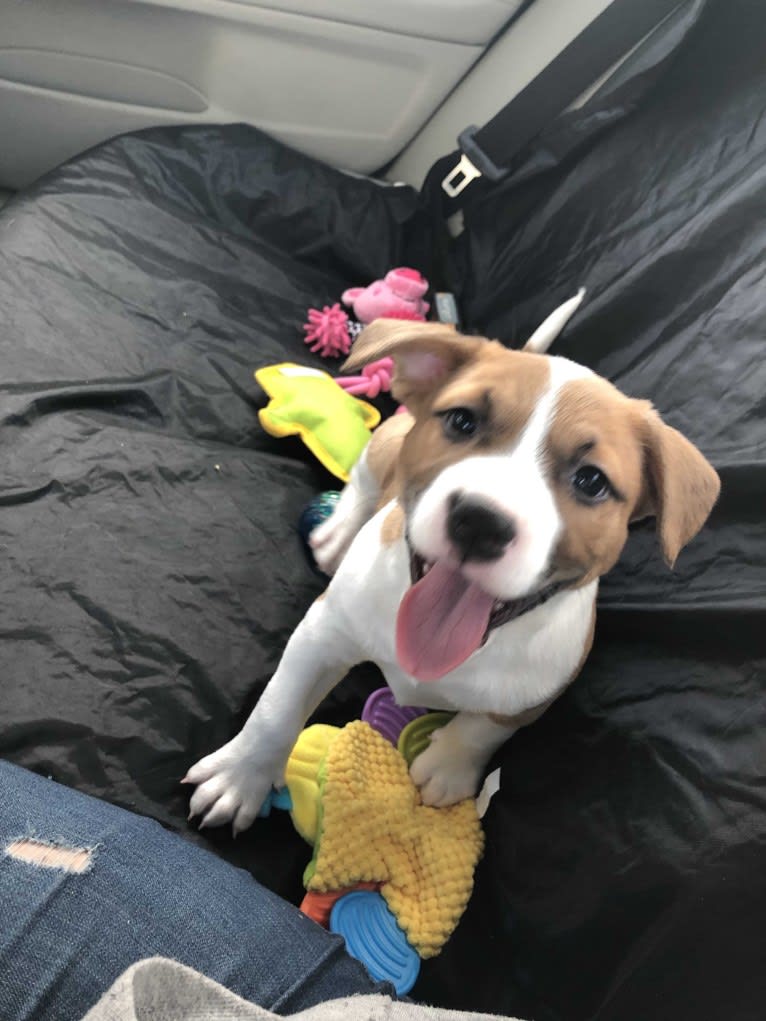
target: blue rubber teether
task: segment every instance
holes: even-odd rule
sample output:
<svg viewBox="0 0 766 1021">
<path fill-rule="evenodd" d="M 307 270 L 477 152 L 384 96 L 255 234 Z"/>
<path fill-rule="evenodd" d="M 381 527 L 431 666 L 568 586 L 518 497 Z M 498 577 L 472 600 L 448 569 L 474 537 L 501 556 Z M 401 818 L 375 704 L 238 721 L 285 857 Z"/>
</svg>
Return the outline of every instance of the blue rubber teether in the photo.
<svg viewBox="0 0 766 1021">
<path fill-rule="evenodd" d="M 384 899 L 379 893 L 371 891 L 354 891 L 338 899 L 331 910 L 329 930 L 344 937 L 349 954 L 364 964 L 370 974 L 375 980 L 391 982 L 399 996 L 405 996 L 414 985 L 420 971 L 420 957 L 410 944 Z"/>
<path fill-rule="evenodd" d="M 331 515 L 336 507 L 341 495 L 339 491 L 326 491 L 313 498 L 306 506 L 301 514 L 298 524 L 298 529 L 306 555 L 313 569 L 320 573 L 313 556 L 308 540 L 310 533 Z"/>
<path fill-rule="evenodd" d="M 292 809 L 292 800 L 288 788 L 285 787 L 278 790 L 272 788 L 258 811 L 258 818 L 265 818 L 269 816 L 273 808 L 289 811 Z"/>
</svg>

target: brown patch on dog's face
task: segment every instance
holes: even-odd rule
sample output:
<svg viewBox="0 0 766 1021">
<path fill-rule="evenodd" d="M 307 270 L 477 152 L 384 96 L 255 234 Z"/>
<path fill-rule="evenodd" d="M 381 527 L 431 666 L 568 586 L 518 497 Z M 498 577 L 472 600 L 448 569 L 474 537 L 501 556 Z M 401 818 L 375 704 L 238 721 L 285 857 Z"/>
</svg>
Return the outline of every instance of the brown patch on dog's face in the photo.
<svg viewBox="0 0 766 1021">
<path fill-rule="evenodd" d="M 548 471 L 563 528 L 552 558 L 552 567 L 560 578 L 578 577 L 581 585 L 598 578 L 614 566 L 627 539 L 629 522 L 656 513 L 665 557 L 672 564 L 681 547 L 697 533 L 708 516 L 718 494 L 718 477 L 699 451 L 677 431 L 665 425 L 647 402 L 630 399 L 599 376 L 570 382 L 561 388 L 547 440 Z M 581 498 L 573 481 L 578 470 L 592 468 L 602 471 L 609 483 L 606 498 L 591 502 Z"/>
<path fill-rule="evenodd" d="M 524 429 L 549 381 L 548 359 L 543 356 L 505 349 L 496 342 L 485 342 L 479 354 L 452 374 L 447 380 L 421 399 L 413 425 L 403 443 L 399 463 L 399 478 L 405 505 L 409 505 L 445 468 L 469 457 L 494 453 L 510 449 Z M 468 409 L 479 423 L 475 435 L 464 439 L 454 438 L 445 427 L 445 415 L 455 409 Z"/>
<path fill-rule="evenodd" d="M 560 518 L 562 530 L 550 564 L 558 577 L 579 579 L 579 584 L 585 584 L 606 573 L 617 561 L 627 538 L 628 526 L 642 493 L 643 452 L 634 403 L 600 377 L 567 382 L 561 389 L 546 441 L 546 465 Z M 610 492 L 601 502 L 585 502 L 573 484 L 575 473 L 590 466 L 600 470 L 609 482 Z"/>
<path fill-rule="evenodd" d="M 399 460 L 403 442 L 413 423 L 412 415 L 407 414 L 396 414 L 382 423 L 375 431 L 366 449 L 366 460 L 368 469 L 378 485 L 379 495 L 376 509 L 380 509 L 398 495 L 399 489 L 398 479 L 399 471 Z"/>
</svg>

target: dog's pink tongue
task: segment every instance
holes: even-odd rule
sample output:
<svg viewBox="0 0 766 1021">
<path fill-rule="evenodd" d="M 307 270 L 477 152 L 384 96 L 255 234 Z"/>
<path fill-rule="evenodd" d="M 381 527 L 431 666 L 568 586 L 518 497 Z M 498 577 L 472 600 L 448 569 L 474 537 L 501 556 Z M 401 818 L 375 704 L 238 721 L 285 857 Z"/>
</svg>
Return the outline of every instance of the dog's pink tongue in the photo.
<svg viewBox="0 0 766 1021">
<path fill-rule="evenodd" d="M 469 581 L 458 571 L 441 562 L 436 562 L 424 577 L 408 590 L 399 607 L 396 632 L 397 655 L 399 666 L 420 681 L 436 681 L 466 660 L 480 645 L 487 629 L 494 600 L 491 596 Z"/>
</svg>

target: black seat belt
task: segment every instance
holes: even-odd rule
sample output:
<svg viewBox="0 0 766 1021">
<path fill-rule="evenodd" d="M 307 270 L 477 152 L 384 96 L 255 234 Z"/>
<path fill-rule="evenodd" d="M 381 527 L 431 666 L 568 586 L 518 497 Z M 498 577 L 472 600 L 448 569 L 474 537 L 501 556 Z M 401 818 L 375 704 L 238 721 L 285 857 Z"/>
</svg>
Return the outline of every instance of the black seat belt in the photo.
<svg viewBox="0 0 766 1021">
<path fill-rule="evenodd" d="M 482 176 L 491 181 L 501 180 L 508 172 L 512 158 L 544 128 L 674 11 L 686 5 L 686 0 L 612 0 L 608 7 L 599 15 L 510 102 L 482 127 L 470 126 L 457 137 L 461 155 L 457 163 L 443 179 L 440 186 L 450 199 L 456 198 L 474 180 Z"/>
</svg>

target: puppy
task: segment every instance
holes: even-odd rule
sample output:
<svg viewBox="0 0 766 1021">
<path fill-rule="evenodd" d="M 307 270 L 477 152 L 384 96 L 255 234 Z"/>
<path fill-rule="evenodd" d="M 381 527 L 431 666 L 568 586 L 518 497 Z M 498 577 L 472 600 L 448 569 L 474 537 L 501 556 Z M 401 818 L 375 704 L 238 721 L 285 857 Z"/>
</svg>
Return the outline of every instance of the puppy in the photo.
<svg viewBox="0 0 766 1021">
<path fill-rule="evenodd" d="M 394 396 L 409 409 L 380 426 L 355 468 L 332 517 L 311 535 L 316 560 L 333 579 L 293 633 L 277 670 L 239 735 L 192 767 L 184 781 L 195 784 L 190 817 L 202 816 L 202 827 L 232 822 L 236 833 L 250 826 L 271 787 L 282 785 L 286 759 L 312 711 L 356 662 L 375 660 L 399 703 L 457 712 L 410 768 L 425 805 L 444 806 L 475 794 L 491 754 L 519 728 L 535 720 L 578 674 L 592 644 L 598 579 L 616 563 L 633 520 L 655 515 L 660 545 L 669 566 L 706 521 L 719 493 L 719 477 L 700 452 L 677 431 L 664 424 L 648 402 L 628 398 L 592 371 L 565 359 L 541 354 L 578 305 L 583 293 L 552 314 L 521 352 L 478 337 L 460 335 L 440 324 L 378 320 L 362 332 L 345 367 L 350 370 L 389 355 L 395 362 Z"/>
</svg>

